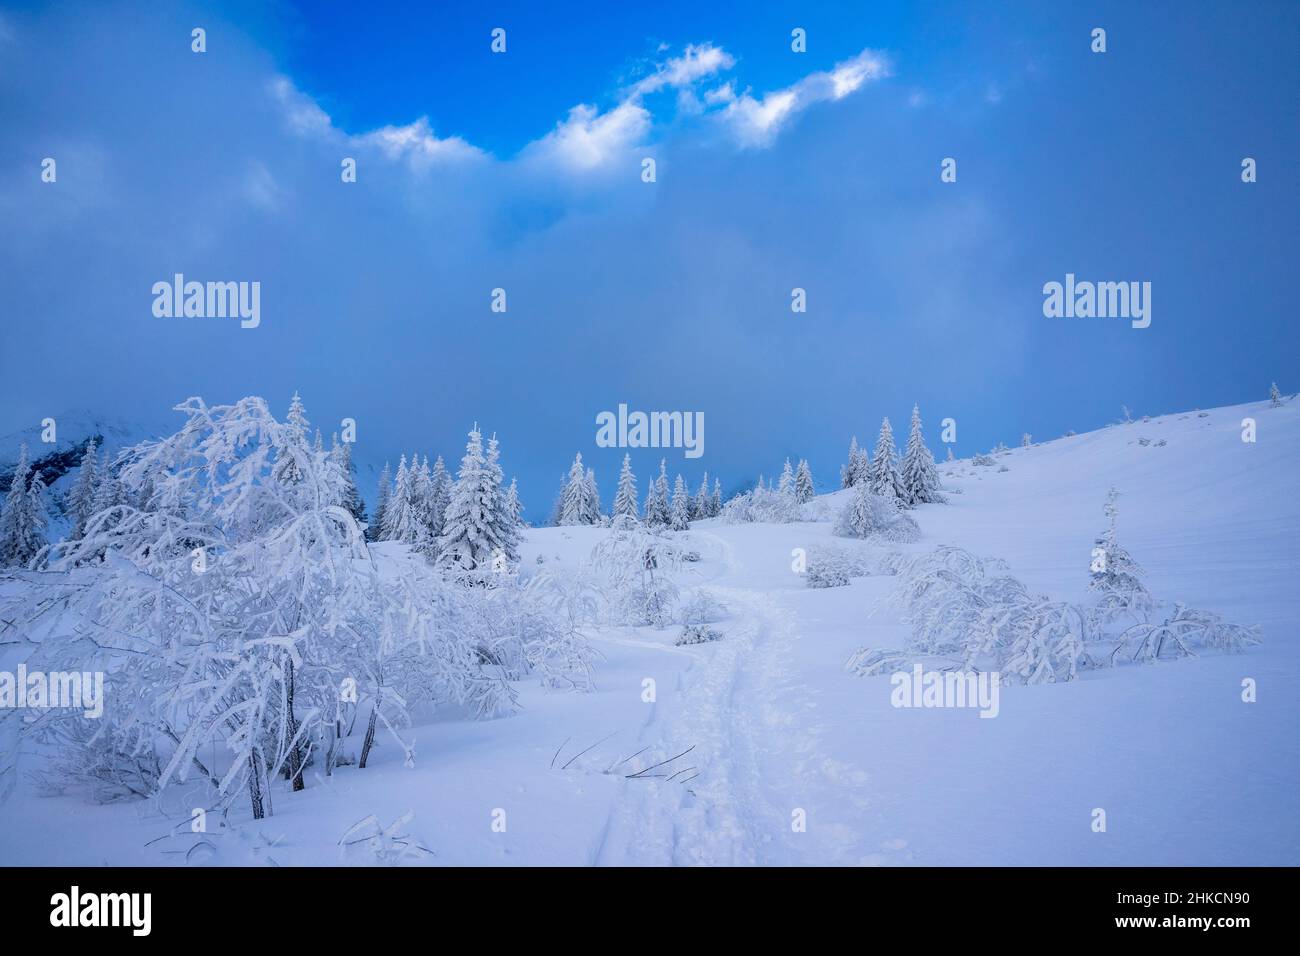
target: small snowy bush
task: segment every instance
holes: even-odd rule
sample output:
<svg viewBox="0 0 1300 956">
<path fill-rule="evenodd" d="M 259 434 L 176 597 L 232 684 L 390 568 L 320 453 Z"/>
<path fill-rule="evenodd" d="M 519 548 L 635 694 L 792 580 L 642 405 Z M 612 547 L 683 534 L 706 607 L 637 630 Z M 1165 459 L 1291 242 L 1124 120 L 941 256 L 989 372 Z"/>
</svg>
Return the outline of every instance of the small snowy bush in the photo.
<svg viewBox="0 0 1300 956">
<path fill-rule="evenodd" d="M 767 488 L 760 486 L 733 498 L 725 504 L 719 517 L 723 524 L 763 523 L 788 523 L 803 520 L 803 507 L 793 494 Z"/>
<path fill-rule="evenodd" d="M 713 623 L 723 618 L 727 613 L 727 608 L 716 597 L 712 591 L 702 588 L 697 588 L 691 592 L 681 611 L 681 623 L 688 625 Z"/>
<path fill-rule="evenodd" d="M 682 646 L 718 641 L 722 636 L 721 632 L 702 624 L 686 625 L 675 642 L 675 646 Z"/>
<path fill-rule="evenodd" d="M 909 543 L 918 540 L 920 536 L 919 526 L 911 517 L 901 512 L 893 499 L 872 494 L 865 485 L 857 485 L 848 505 L 841 511 L 834 528 L 834 533 L 842 537 L 867 538 L 897 543 Z"/>
<path fill-rule="evenodd" d="M 846 549 L 832 546 L 821 546 L 808 550 L 805 583 L 808 588 L 827 588 L 847 585 L 853 577 L 864 576 L 870 574 L 864 556 Z"/>
</svg>

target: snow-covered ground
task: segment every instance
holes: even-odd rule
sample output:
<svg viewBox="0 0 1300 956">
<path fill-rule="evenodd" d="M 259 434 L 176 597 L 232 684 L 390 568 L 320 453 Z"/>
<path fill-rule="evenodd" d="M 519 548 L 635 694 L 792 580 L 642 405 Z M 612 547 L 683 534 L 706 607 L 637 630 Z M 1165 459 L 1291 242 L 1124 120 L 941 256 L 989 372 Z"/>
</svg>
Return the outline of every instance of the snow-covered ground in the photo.
<svg viewBox="0 0 1300 956">
<path fill-rule="evenodd" d="M 1119 538 L 1144 567 L 1152 593 L 1262 626 L 1263 643 L 1244 653 L 1093 671 L 1070 683 L 1003 688 L 999 716 L 986 720 L 970 709 L 898 709 L 890 705 L 890 678 L 852 676 L 844 660 L 861 645 L 898 646 L 907 628 L 883 602 L 896 580 L 885 575 L 856 578 L 846 587 L 813 590 L 791 569 L 793 550 L 831 542 L 873 553 L 883 548 L 832 538 L 830 522 L 731 526 L 707 519 L 682 535 L 701 556 L 681 571 L 681 590 L 705 586 L 727 606 L 720 642 L 677 647 L 681 627 L 604 629 L 590 635 L 600 654 L 594 693 L 551 692 L 525 680 L 517 715 L 476 723 L 449 709 L 414 729 L 416 766 L 405 767 L 400 749 L 382 736 L 366 770 L 343 766 L 329 780 L 309 775 L 305 792 L 274 791 L 272 816 L 254 824 L 243 807 L 203 837 L 189 833 L 190 805 L 174 790 L 162 808 L 146 802 L 94 806 L 77 797 L 39 797 L 29 780 L 0 810 L 0 864 L 332 864 L 340 861 L 339 839 L 351 825 L 372 814 L 385 826 L 411 812 L 406 829 L 444 865 L 790 864 L 885 865 L 1059 864 L 1294 865 L 1300 862 L 1300 830 L 1295 796 L 1300 777 L 1300 640 L 1300 495 L 1300 404 L 1261 403 L 1160 417 L 1010 451 L 983 468 L 965 460 L 941 466 L 950 502 L 917 509 L 923 539 L 903 549 L 918 553 L 946 543 L 1004 559 L 1031 589 L 1061 600 L 1082 600 L 1108 487 L 1120 490 Z M 581 527 L 532 529 L 521 548 L 525 567 L 576 568 L 608 530 Z M 1245 416 L 1258 421 L 1258 441 L 1240 440 Z M 1258 702 L 1241 701 L 1243 678 L 1257 681 Z M 1092 830 L 1095 808 L 1106 810 L 1106 833 Z M 640 778 L 635 771 L 683 754 Z M 824 498 L 828 513 L 847 492 Z"/>
</svg>

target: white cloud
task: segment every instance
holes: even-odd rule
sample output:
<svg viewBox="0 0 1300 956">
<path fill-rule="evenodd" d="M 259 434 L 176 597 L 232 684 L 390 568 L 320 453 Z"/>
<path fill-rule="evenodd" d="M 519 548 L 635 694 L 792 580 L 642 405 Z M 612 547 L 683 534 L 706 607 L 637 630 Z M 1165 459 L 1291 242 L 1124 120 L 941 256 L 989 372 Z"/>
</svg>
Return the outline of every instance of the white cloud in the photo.
<svg viewBox="0 0 1300 956">
<path fill-rule="evenodd" d="M 638 143 L 649 129 L 651 117 L 649 111 L 634 101 L 627 100 L 610 110 L 600 114 L 594 106 L 583 104 L 573 107 L 565 120 L 558 123 L 554 130 L 528 147 L 526 152 L 543 159 L 554 160 L 566 167 L 577 170 L 591 170 L 606 164 L 612 157 Z"/>
<path fill-rule="evenodd" d="M 881 79 L 890 75 L 888 61 L 880 54 L 870 50 L 865 50 L 853 58 L 836 65 L 829 71 L 820 71 L 807 75 L 789 87 L 767 93 L 757 99 L 747 92 L 735 97 L 720 114 L 740 144 L 747 147 L 765 147 L 771 144 L 781 129 L 792 117 L 817 102 L 838 100 L 856 91 L 869 81 Z"/>
<path fill-rule="evenodd" d="M 386 126 L 360 136 L 352 137 L 353 141 L 364 146 L 375 146 L 391 159 L 406 158 L 415 165 L 427 165 L 441 160 L 452 161 L 471 160 L 482 156 L 483 152 L 459 137 L 438 138 L 434 135 L 428 117 L 421 117 L 412 123 L 404 126 Z"/>
<path fill-rule="evenodd" d="M 736 60 L 722 48 L 707 44 L 688 45 L 682 56 L 669 59 L 657 66 L 654 72 L 633 85 L 630 98 L 649 94 L 666 87 L 679 88 L 691 86 L 700 79 L 731 68 Z"/>
<path fill-rule="evenodd" d="M 278 104 L 290 129 L 301 135 L 325 138 L 334 137 L 358 149 L 374 148 L 391 160 L 406 160 L 416 167 L 423 167 L 439 161 L 453 162 L 468 161 L 484 156 L 483 152 L 459 137 L 440 138 L 435 135 L 427 116 L 403 126 L 385 126 L 363 134 L 351 135 L 336 128 L 328 114 L 312 99 L 300 91 L 286 77 L 276 77 L 270 86 L 273 98 Z"/>
</svg>

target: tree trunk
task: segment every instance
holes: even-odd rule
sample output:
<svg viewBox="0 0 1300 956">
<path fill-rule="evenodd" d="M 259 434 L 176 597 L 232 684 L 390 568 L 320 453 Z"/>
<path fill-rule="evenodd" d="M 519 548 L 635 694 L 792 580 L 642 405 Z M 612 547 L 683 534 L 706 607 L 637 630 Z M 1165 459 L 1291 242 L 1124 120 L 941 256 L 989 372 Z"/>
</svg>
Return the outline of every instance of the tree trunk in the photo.
<svg viewBox="0 0 1300 956">
<path fill-rule="evenodd" d="M 250 768 L 249 784 L 250 800 L 253 818 L 259 820 L 264 818 L 264 810 L 261 783 L 261 771 L 259 766 L 260 760 L 258 753 L 255 749 L 249 758 Z"/>
<path fill-rule="evenodd" d="M 286 727 L 288 754 L 287 764 L 293 792 L 306 789 L 302 773 L 303 767 L 303 758 L 301 741 L 297 739 L 299 729 L 294 713 L 294 667 L 293 660 L 291 656 L 286 659 L 285 678 L 285 686 L 287 714 Z"/>
<path fill-rule="evenodd" d="M 358 769 L 365 769 L 369 753 L 374 741 L 376 728 L 378 702 L 377 699 L 369 717 L 368 725 L 358 765 Z"/>
</svg>

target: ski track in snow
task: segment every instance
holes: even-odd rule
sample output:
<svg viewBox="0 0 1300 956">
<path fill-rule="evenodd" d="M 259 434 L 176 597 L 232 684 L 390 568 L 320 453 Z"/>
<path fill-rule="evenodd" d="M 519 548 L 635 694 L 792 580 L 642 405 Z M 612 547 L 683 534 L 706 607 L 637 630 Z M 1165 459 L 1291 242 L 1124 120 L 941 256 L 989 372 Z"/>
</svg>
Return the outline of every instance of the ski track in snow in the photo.
<svg viewBox="0 0 1300 956">
<path fill-rule="evenodd" d="M 693 746 L 695 750 L 664 768 L 670 772 L 694 765 L 700 773 L 687 784 L 662 779 L 622 780 L 623 792 L 591 862 L 618 865 L 732 865 L 877 864 L 893 862 L 892 854 L 863 852 L 859 818 L 871 808 L 865 773 L 822 752 L 812 689 L 791 679 L 797 628 L 795 615 L 769 593 L 709 582 L 709 587 L 728 608 L 729 619 L 719 625 L 725 637 L 710 647 L 660 649 L 691 653 L 696 662 L 680 677 L 675 704 L 664 718 L 657 706 L 640 743 L 653 742 L 643 767 Z M 730 544 L 714 534 L 697 532 L 719 546 L 725 569 L 715 580 L 726 581 L 741 571 Z M 796 810 L 804 811 L 807 828 L 797 833 L 793 826 Z M 889 841 L 901 850 L 904 841 Z"/>
</svg>

